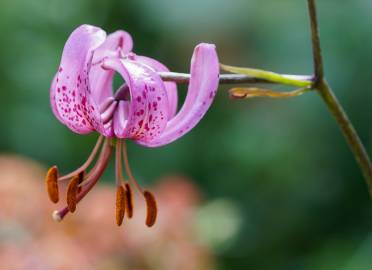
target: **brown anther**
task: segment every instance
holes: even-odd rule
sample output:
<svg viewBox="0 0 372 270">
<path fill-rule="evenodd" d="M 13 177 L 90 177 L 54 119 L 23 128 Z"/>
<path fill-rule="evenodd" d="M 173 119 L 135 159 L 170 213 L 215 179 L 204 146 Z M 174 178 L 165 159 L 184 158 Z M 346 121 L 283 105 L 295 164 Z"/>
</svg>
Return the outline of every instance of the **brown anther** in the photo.
<svg viewBox="0 0 372 270">
<path fill-rule="evenodd" d="M 69 184 L 67 190 L 67 206 L 70 212 L 73 213 L 76 209 L 77 199 L 76 199 L 78 191 L 78 187 L 80 179 L 80 174 L 73 176 Z"/>
<path fill-rule="evenodd" d="M 116 222 L 118 226 L 121 226 L 122 223 L 124 218 L 125 212 L 126 198 L 126 193 L 124 187 L 121 185 L 117 187 L 116 196 Z"/>
<path fill-rule="evenodd" d="M 128 218 L 132 218 L 133 216 L 133 195 L 132 190 L 129 184 L 127 182 L 125 185 L 126 192 L 126 196 L 125 197 L 126 201 L 125 205 L 127 213 Z"/>
<path fill-rule="evenodd" d="M 83 181 L 85 176 L 85 171 L 83 171 L 78 174 L 79 178 L 78 184 L 79 184 L 77 191 L 77 193 L 80 193 L 82 189 L 82 186 L 80 185 Z"/>
<path fill-rule="evenodd" d="M 58 170 L 56 166 L 52 166 L 48 171 L 46 177 L 46 183 L 48 195 L 50 199 L 53 203 L 57 203 L 59 200 L 58 178 Z"/>
<path fill-rule="evenodd" d="M 154 196 L 151 192 L 147 191 L 144 191 L 143 195 L 144 195 L 146 201 L 147 209 L 146 225 L 149 227 L 151 227 L 155 224 L 157 216 L 157 204 Z"/>
</svg>

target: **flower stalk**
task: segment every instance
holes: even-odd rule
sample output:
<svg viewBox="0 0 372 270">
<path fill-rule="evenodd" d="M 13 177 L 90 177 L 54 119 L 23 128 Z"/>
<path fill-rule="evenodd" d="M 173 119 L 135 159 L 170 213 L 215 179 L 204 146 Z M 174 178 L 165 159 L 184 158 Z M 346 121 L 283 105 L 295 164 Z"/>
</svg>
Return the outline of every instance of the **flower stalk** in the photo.
<svg viewBox="0 0 372 270">
<path fill-rule="evenodd" d="M 221 64 L 220 65 L 221 69 L 234 73 L 242 74 L 254 77 L 255 78 L 265 80 L 274 83 L 299 87 L 307 87 L 312 85 L 312 79 L 310 76 L 310 80 L 306 80 L 306 77 L 304 78 L 292 75 L 284 75 L 269 71 L 258 69 L 249 68 L 241 67 L 237 67 Z"/>
<path fill-rule="evenodd" d="M 253 72 L 250 74 L 220 74 L 219 79 L 219 84 L 243 84 L 247 83 L 252 84 L 278 84 L 295 86 L 302 87 L 311 86 L 314 80 L 314 76 L 300 75 L 296 75 L 280 74 L 269 71 L 260 70 L 252 69 L 248 70 L 256 70 L 257 72 Z M 190 78 L 190 74 L 186 73 L 168 72 L 158 72 L 159 76 L 165 81 L 170 81 L 175 82 L 181 84 L 185 84 L 189 83 Z M 249 71 L 245 72 L 248 73 Z"/>
<path fill-rule="evenodd" d="M 372 163 L 365 148 L 348 116 L 331 88 L 324 78 L 324 71 L 317 17 L 315 0 L 308 0 L 308 6 L 310 22 L 311 36 L 314 67 L 314 76 L 304 75 L 293 75 L 281 74 L 265 70 L 241 67 L 237 67 L 220 64 L 221 69 L 235 74 L 220 74 L 219 79 L 219 84 L 241 84 L 245 83 L 252 84 L 277 84 L 301 87 L 302 88 L 287 92 L 279 92 L 267 89 L 252 87 L 247 87 L 233 88 L 229 90 L 230 98 L 237 99 L 244 99 L 254 97 L 267 97 L 274 98 L 297 97 L 311 90 L 317 91 L 334 117 L 341 130 L 362 172 L 367 184 L 370 196 L 372 197 Z M 178 83 L 189 83 L 190 74 L 170 72 L 159 72 L 160 77 L 165 81 L 172 81 Z"/>
</svg>

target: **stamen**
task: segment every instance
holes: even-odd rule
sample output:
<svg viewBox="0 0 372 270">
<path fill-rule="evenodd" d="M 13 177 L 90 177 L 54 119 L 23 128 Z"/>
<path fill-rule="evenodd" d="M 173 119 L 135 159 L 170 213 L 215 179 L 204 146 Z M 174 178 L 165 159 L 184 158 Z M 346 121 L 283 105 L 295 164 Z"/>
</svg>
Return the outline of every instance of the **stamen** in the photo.
<svg viewBox="0 0 372 270">
<path fill-rule="evenodd" d="M 131 188 L 129 184 L 125 180 L 122 174 L 122 140 L 118 138 L 116 146 L 116 159 L 115 163 L 116 173 L 116 184 L 118 188 L 124 184 L 125 188 L 124 187 L 125 197 L 125 207 L 127 212 L 128 218 L 132 218 L 133 216 L 133 197 Z"/>
<path fill-rule="evenodd" d="M 105 124 L 107 124 L 112 118 L 116 109 L 118 101 L 113 101 L 106 110 L 102 113 L 101 114 L 102 122 Z"/>
<path fill-rule="evenodd" d="M 102 150 L 97 162 L 89 174 L 85 182 L 83 183 L 81 192 L 77 194 L 76 199 L 76 204 L 80 202 L 88 193 L 98 181 L 102 175 L 107 166 L 111 156 L 112 151 L 111 140 L 110 138 L 106 138 L 105 142 L 103 146 Z M 70 210 L 68 206 L 60 210 L 53 213 L 53 219 L 58 221 L 63 219 L 67 214 Z"/>
<path fill-rule="evenodd" d="M 86 170 L 92 162 L 97 154 L 98 150 L 102 143 L 104 137 L 102 136 L 100 136 L 95 146 L 87 160 L 81 167 L 70 173 L 58 179 L 60 181 L 66 180 L 80 173 L 81 172 Z"/>
<path fill-rule="evenodd" d="M 147 191 L 144 191 L 143 195 L 144 195 L 146 201 L 147 209 L 146 225 L 149 227 L 151 227 L 155 224 L 157 216 L 157 204 L 154 196 L 151 192 Z"/>
<path fill-rule="evenodd" d="M 110 138 L 106 138 L 102 151 L 98 160 L 95 166 L 89 174 L 89 178 L 88 176 L 86 180 L 86 185 L 83 185 L 83 187 L 82 191 L 78 194 L 77 198 L 77 202 L 79 202 L 93 187 L 98 181 L 102 175 L 107 166 L 111 156 L 112 151 L 111 140 Z"/>
<path fill-rule="evenodd" d="M 125 205 L 128 217 L 128 218 L 132 218 L 133 216 L 133 211 L 134 207 L 133 202 L 133 195 L 132 190 L 129 184 L 130 183 L 126 183 L 125 185 L 126 195 L 125 197 L 126 201 Z"/>
<path fill-rule="evenodd" d="M 112 104 L 115 99 L 113 97 L 109 97 L 106 99 L 100 104 L 99 109 L 100 113 L 102 113 L 107 110 L 108 107 Z"/>
<path fill-rule="evenodd" d="M 70 212 L 73 213 L 76 209 L 77 200 L 78 188 L 80 179 L 79 175 L 77 175 L 73 177 L 70 182 L 67 189 L 67 205 Z"/>
<path fill-rule="evenodd" d="M 121 185 L 117 187 L 116 196 L 116 222 L 119 227 L 122 223 L 124 218 L 126 206 L 125 208 L 126 196 L 126 194 L 123 186 Z"/>
<path fill-rule="evenodd" d="M 116 144 L 115 155 L 115 166 L 116 184 L 117 186 L 121 186 L 124 181 L 123 174 L 122 176 L 122 171 L 121 150 L 122 145 L 121 147 L 122 140 L 120 139 L 118 139 Z"/>
<path fill-rule="evenodd" d="M 78 174 L 79 178 L 77 193 L 80 193 L 82 189 L 82 185 L 81 185 L 84 180 L 85 175 L 85 171 L 83 171 Z"/>
<path fill-rule="evenodd" d="M 49 197 L 49 198 L 53 203 L 57 203 L 59 200 L 58 178 L 58 170 L 56 166 L 52 166 L 48 171 L 46 177 L 46 182 L 47 190 Z"/>
<path fill-rule="evenodd" d="M 143 194 L 144 193 L 142 189 L 138 183 L 133 176 L 133 175 L 130 168 L 128 159 L 127 152 L 126 142 L 127 141 L 123 140 L 122 145 L 123 151 L 124 163 L 125 167 L 128 177 L 133 184 L 134 184 L 137 189 L 139 193 Z"/>
</svg>

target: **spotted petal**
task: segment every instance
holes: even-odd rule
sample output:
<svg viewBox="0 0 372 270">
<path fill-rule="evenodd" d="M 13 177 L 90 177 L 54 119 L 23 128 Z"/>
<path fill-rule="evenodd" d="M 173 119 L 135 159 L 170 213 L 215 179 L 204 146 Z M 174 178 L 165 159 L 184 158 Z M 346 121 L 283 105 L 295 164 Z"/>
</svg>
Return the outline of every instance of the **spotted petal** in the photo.
<svg viewBox="0 0 372 270">
<path fill-rule="evenodd" d="M 189 84 L 188 91 L 184 104 L 178 114 L 172 119 L 168 123 L 166 128 L 162 134 L 150 141 L 145 141 L 141 139 L 137 140 L 139 144 L 150 147 L 158 147 L 170 143 L 184 135 L 194 127 L 201 119 L 207 111 L 211 104 L 217 91 L 219 80 L 219 63 L 217 54 L 214 45 L 202 43 L 195 48 L 191 61 L 191 76 Z"/>
<path fill-rule="evenodd" d="M 113 70 L 106 70 L 102 69 L 101 63 L 105 58 L 110 57 L 118 57 L 122 54 L 126 54 L 130 52 L 133 46 L 133 42 L 131 36 L 127 32 L 119 30 L 107 36 L 107 38 L 101 46 L 95 50 L 93 60 L 94 65 L 92 67 L 89 75 L 91 91 L 93 100 L 100 106 L 104 100 L 113 95 L 112 83 L 114 72 Z"/>
<path fill-rule="evenodd" d="M 90 98 L 89 80 L 88 75 L 92 58 L 93 51 L 104 42 L 106 35 L 104 31 L 96 27 L 88 25 L 82 25 L 72 32 L 65 45 L 59 69 L 55 79 L 55 83 L 52 83 L 51 92 L 51 96 L 55 100 L 51 102 L 55 105 L 55 109 L 59 116 L 58 118 L 73 131 L 80 134 L 87 134 L 95 129 L 97 119 L 99 119 L 99 115 L 95 104 L 93 104 Z"/>
<path fill-rule="evenodd" d="M 164 84 L 158 74 L 152 69 L 146 65 L 132 60 L 127 60 L 115 58 L 104 60 L 104 67 L 116 71 L 123 77 L 129 89 L 130 97 L 130 102 L 123 100 L 119 101 L 118 108 L 115 112 L 113 121 L 114 129 L 114 134 L 119 138 L 123 138 L 140 139 L 144 141 L 151 140 L 163 132 L 166 126 L 168 119 L 168 102 L 167 95 Z"/>
<path fill-rule="evenodd" d="M 176 83 L 172 82 L 164 82 L 165 87 L 167 92 L 169 105 L 168 119 L 170 119 L 174 117 L 177 111 L 178 95 L 177 87 Z M 145 64 L 153 68 L 155 71 L 160 72 L 169 72 L 169 69 L 164 65 L 158 61 L 154 59 L 144 56 L 135 56 L 135 60 Z"/>
<path fill-rule="evenodd" d="M 52 111 L 55 116 L 60 122 L 64 123 L 64 121 L 60 115 L 58 111 L 55 97 L 56 82 L 57 76 L 56 74 L 54 78 L 53 78 L 50 90 L 50 103 L 52 110 Z"/>
</svg>

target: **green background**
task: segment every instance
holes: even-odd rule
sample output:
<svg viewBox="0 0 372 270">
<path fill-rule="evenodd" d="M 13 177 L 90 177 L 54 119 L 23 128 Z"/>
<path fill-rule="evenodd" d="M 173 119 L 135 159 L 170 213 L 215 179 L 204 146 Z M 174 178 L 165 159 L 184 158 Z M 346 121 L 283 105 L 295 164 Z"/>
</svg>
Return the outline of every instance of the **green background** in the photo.
<svg viewBox="0 0 372 270">
<path fill-rule="evenodd" d="M 216 100 L 204 119 L 192 132 L 170 145 L 155 149 L 149 149 L 130 143 L 129 154 L 134 173 L 144 184 L 150 184 L 160 176 L 171 173 L 179 173 L 191 177 L 202 191 L 206 202 L 217 199 L 227 202 L 238 217 L 239 230 L 228 240 L 211 245 L 220 269 L 332 269 L 343 270 L 372 269 L 372 218 L 371 205 L 362 176 L 335 122 L 316 93 L 309 93 L 297 98 L 282 100 L 258 99 L 239 101 L 229 101 L 225 86 L 220 86 Z M 80 136 L 71 132 L 54 118 L 49 105 L 49 88 L 51 80 L 57 69 L 64 43 L 74 28 L 85 23 L 100 26 L 108 32 L 124 29 L 133 35 L 135 52 L 155 58 L 167 65 L 172 71 L 187 72 L 193 48 L 199 42 L 216 43 L 221 63 L 267 69 L 283 73 L 308 74 L 312 73 L 312 62 L 306 1 L 248 0 L 225 1 L 221 0 L 199 0 L 177 1 L 165 0 L 107 1 L 69 0 L 2 0 L 0 4 L 0 151 L 20 153 L 48 165 L 58 164 L 62 171 L 68 171 L 82 163 L 92 147 L 98 135 Z M 368 151 L 372 154 L 372 76 L 370 67 L 372 63 L 372 2 L 367 0 L 342 1 L 318 1 L 318 12 L 327 78 L 348 113 Z M 108 179 L 113 178 L 113 170 L 109 170 Z M 183 85 L 179 92 L 187 91 Z"/>
</svg>

